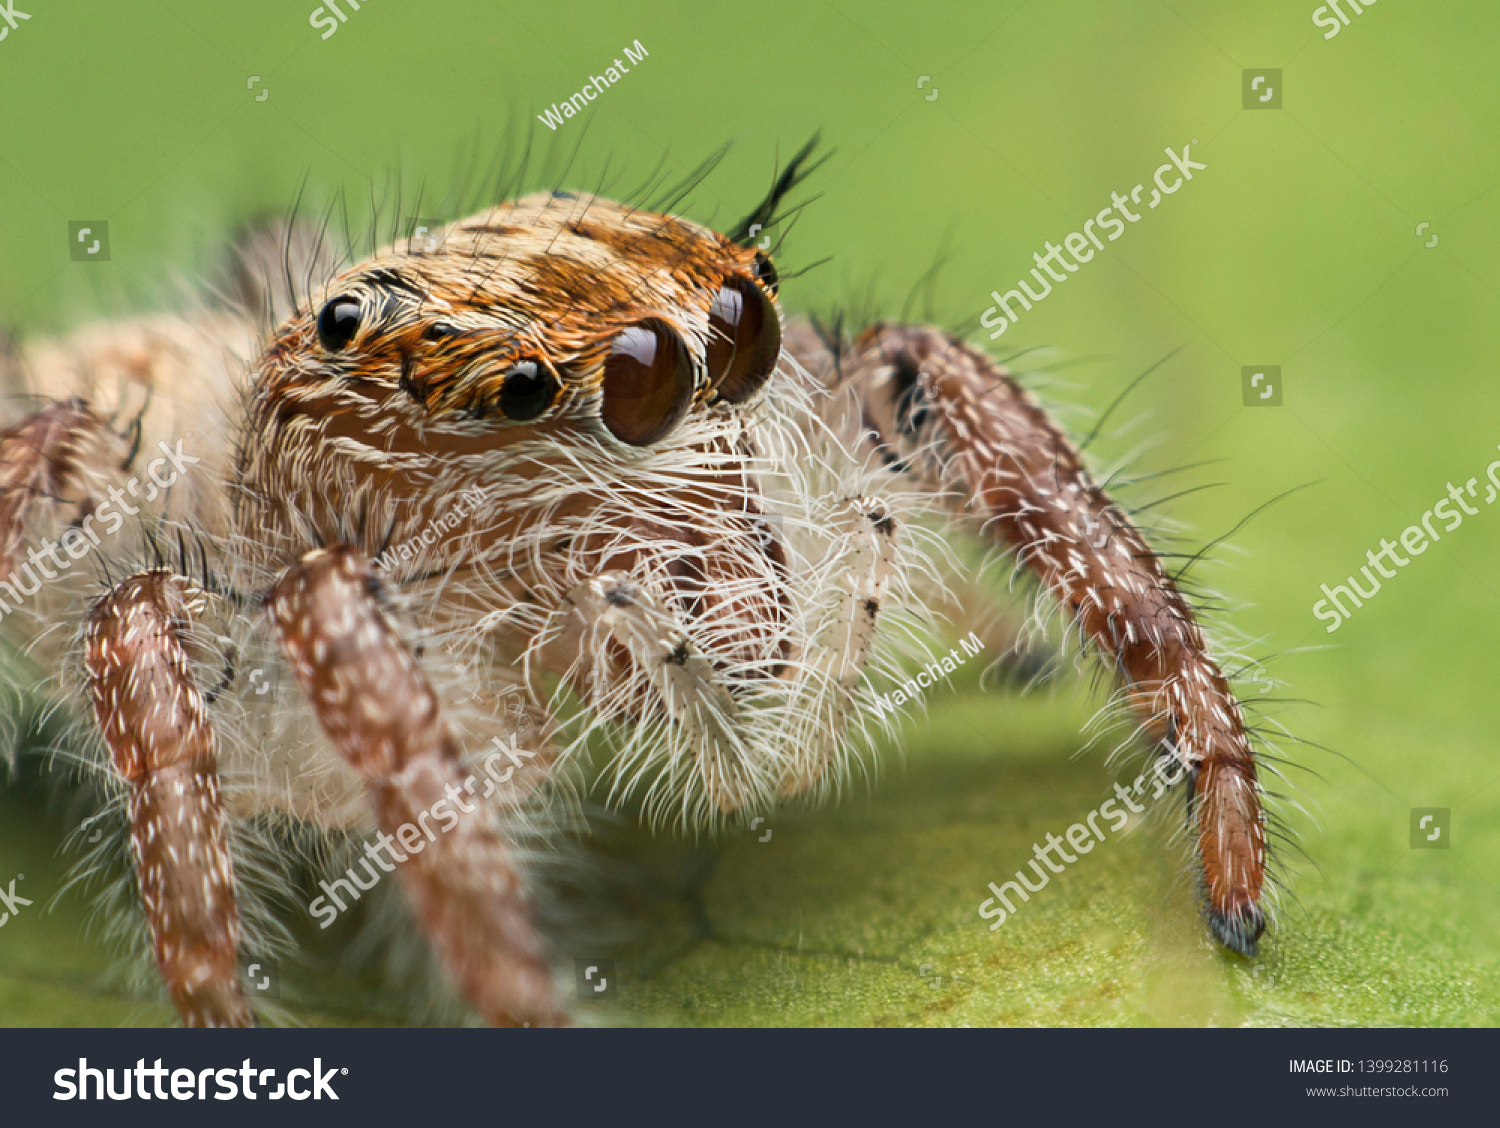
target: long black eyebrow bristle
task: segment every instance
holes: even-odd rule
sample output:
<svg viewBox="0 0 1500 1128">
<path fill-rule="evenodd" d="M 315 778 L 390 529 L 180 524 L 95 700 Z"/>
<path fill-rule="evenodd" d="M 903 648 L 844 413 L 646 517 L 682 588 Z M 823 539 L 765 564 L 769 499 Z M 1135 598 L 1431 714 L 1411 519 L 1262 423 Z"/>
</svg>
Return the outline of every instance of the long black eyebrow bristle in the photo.
<svg viewBox="0 0 1500 1128">
<path fill-rule="evenodd" d="M 727 233 L 729 238 L 742 245 L 749 246 L 751 228 L 763 229 L 771 226 L 782 199 L 820 167 L 832 156 L 832 151 L 825 153 L 811 164 L 805 164 L 821 140 L 816 132 L 810 140 L 792 157 L 786 168 L 776 179 L 767 195 L 754 211 L 741 220 L 732 232 Z"/>
</svg>

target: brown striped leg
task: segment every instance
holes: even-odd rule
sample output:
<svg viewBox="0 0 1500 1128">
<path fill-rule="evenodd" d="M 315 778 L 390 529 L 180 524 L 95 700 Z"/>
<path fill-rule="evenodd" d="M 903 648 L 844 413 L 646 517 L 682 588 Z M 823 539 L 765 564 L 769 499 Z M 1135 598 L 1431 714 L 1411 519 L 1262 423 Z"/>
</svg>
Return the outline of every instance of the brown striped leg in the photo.
<svg viewBox="0 0 1500 1128">
<path fill-rule="evenodd" d="M 115 767 L 129 786 L 129 817 L 137 878 L 159 968 L 185 1025 L 192 1027 L 254 1025 L 238 983 L 238 928 L 234 881 L 215 759 L 215 736 L 203 696 L 193 680 L 183 642 L 198 593 L 187 579 L 155 570 L 128 578 L 96 605 L 90 617 L 85 657 L 94 712 Z"/>
<path fill-rule="evenodd" d="M 31 509 L 38 500 L 59 499 L 69 485 L 83 457 L 85 444 L 105 430 L 102 422 L 81 399 L 56 402 L 0 433 L 0 580 L 11 577 Z"/>
<path fill-rule="evenodd" d="M 862 334 L 836 367 L 856 387 L 866 427 L 882 450 L 933 489 L 941 490 L 954 508 L 977 519 L 989 537 L 1011 549 L 1070 613 L 1089 642 L 1112 661 L 1150 738 L 1163 743 L 1192 770 L 1197 804 L 1198 836 L 1210 927 L 1222 944 L 1251 955 L 1266 923 L 1260 902 L 1264 881 L 1266 835 L 1255 766 L 1239 703 L 1212 657 L 1191 607 L 1127 516 L 1086 473 L 1076 448 L 1038 405 L 982 351 L 932 328 L 878 324 Z"/>
<path fill-rule="evenodd" d="M 423 925 L 462 993 L 486 1020 L 496 1026 L 560 1025 L 566 1022 L 553 997 L 551 978 L 512 852 L 474 797 L 474 781 L 464 768 L 435 691 L 377 602 L 377 583 L 370 562 L 350 548 L 340 547 L 308 553 L 267 595 L 268 613 L 298 679 L 330 741 L 367 782 L 379 829 L 396 844 L 387 847 Z"/>
</svg>

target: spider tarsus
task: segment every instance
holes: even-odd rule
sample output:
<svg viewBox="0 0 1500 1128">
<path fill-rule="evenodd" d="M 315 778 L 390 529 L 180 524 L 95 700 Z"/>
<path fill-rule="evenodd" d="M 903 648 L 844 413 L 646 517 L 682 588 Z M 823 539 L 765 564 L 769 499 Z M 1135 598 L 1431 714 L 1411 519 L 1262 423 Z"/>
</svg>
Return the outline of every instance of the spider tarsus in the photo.
<svg viewBox="0 0 1500 1128">
<path fill-rule="evenodd" d="M 1265 915 L 1259 906 L 1253 903 L 1247 903 L 1234 910 L 1222 912 L 1211 907 L 1205 907 L 1205 914 L 1210 932 L 1223 946 L 1249 958 L 1258 956 L 1258 941 L 1266 927 Z"/>
</svg>

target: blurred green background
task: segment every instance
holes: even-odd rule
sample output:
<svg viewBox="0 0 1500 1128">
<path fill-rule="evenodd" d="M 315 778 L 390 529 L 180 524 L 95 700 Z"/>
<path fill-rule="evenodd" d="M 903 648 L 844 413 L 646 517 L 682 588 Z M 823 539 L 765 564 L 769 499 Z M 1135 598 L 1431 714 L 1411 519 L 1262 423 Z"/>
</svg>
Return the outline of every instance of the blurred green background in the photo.
<svg viewBox="0 0 1500 1128">
<path fill-rule="evenodd" d="M 309 22 L 315 0 L 215 7 L 171 2 L 73 7 L 20 0 L 29 14 L 0 43 L 0 316 L 22 335 L 170 302 L 174 281 L 202 270 L 237 223 L 286 208 L 305 176 L 313 200 L 404 179 L 439 199 L 466 158 L 486 163 L 512 125 L 530 128 L 576 188 L 639 184 L 658 164 L 680 177 L 727 140 L 734 146 L 681 210 L 727 227 L 761 198 L 776 164 L 817 130 L 836 152 L 798 198 L 816 195 L 779 252 L 783 273 L 832 257 L 782 290 L 789 308 L 873 307 L 895 316 L 944 251 L 929 297 L 937 321 L 968 328 L 1048 241 L 1058 242 L 1186 144 L 1207 167 L 1011 328 L 995 350 L 1054 371 L 1048 395 L 1086 409 L 1070 419 L 1082 431 L 1143 370 L 1181 346 L 1128 400 L 1093 453 L 1145 473 L 1216 460 L 1157 485 L 1147 498 L 1218 482 L 1161 507 L 1205 543 L 1274 497 L 1306 485 L 1244 526 L 1198 577 L 1227 596 L 1231 622 L 1296 702 L 1272 710 L 1303 741 L 1286 812 L 1311 861 L 1289 860 L 1291 896 L 1257 964 L 1222 953 L 1205 940 L 1179 854 L 1153 824 L 1081 860 L 999 931 L 988 932 L 976 906 L 1043 838 L 1100 804 L 1117 774 L 1078 732 L 1101 699 L 1081 678 L 1029 697 L 980 690 L 972 677 L 930 695 L 930 717 L 912 721 L 874 789 L 854 789 L 841 808 L 775 822 L 771 841 L 731 840 L 685 889 L 638 902 L 614 1022 L 761 1024 L 1493 1024 L 1500 1020 L 1500 755 L 1496 755 L 1500 513 L 1485 509 L 1406 568 L 1333 636 L 1311 614 L 1320 584 L 1340 582 L 1444 494 L 1500 458 L 1500 391 L 1491 333 L 1500 296 L 1500 9 L 1482 0 L 1376 4 L 1326 41 L 1309 1 L 1259 2 L 680 4 L 364 3 L 326 42 Z M 37 905 L 0 928 L 0 1024 L 159 1022 L 170 1016 L 102 985 L 103 951 L 74 898 L 42 911 L 62 872 L 60 816 L 24 787 L 0 801 L 0 884 L 19 871 Z M 650 56 L 554 136 L 531 115 L 573 93 L 638 39 Z M 332 986 L 299 1012 L 309 1023 L 378 1020 L 355 989 Z M 108 219 L 112 262 L 70 262 L 68 222 Z M 1410 848 L 1411 808 L 1451 808 L 1451 850 Z M 1281 366 L 1283 406 L 1243 406 L 1243 365 Z M 1242 108 L 1244 70 L 1281 69 L 1281 109 Z M 626 852 L 667 874 L 693 849 L 642 840 Z"/>
</svg>

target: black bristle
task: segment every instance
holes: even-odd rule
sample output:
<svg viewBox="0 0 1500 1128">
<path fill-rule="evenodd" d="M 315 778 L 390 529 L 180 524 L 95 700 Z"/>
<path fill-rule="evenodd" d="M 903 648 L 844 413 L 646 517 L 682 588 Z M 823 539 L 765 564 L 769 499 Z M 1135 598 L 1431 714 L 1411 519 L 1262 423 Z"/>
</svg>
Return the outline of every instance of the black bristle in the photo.
<svg viewBox="0 0 1500 1128">
<path fill-rule="evenodd" d="M 785 169 L 776 179 L 766 196 L 757 207 L 738 224 L 734 230 L 728 233 L 729 238 L 745 247 L 750 244 L 750 230 L 753 226 L 758 230 L 771 226 L 776 216 L 777 209 L 785 196 L 821 166 L 832 154 L 827 152 L 810 165 L 806 163 L 820 141 L 820 135 L 815 135 L 795 154 Z"/>
</svg>

